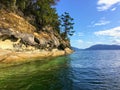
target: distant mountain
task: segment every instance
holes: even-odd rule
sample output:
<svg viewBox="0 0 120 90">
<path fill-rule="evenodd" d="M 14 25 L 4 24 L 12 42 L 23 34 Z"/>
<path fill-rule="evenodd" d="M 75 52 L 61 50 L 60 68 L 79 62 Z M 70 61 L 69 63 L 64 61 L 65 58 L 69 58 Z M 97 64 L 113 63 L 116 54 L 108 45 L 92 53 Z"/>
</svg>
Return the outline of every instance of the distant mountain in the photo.
<svg viewBox="0 0 120 90">
<path fill-rule="evenodd" d="M 90 47 L 85 49 L 86 50 L 120 50 L 120 45 L 107 45 L 97 44 L 99 45 L 94 45 Z"/>
<path fill-rule="evenodd" d="M 75 51 L 81 50 L 81 49 L 74 47 L 71 48 Z"/>
</svg>

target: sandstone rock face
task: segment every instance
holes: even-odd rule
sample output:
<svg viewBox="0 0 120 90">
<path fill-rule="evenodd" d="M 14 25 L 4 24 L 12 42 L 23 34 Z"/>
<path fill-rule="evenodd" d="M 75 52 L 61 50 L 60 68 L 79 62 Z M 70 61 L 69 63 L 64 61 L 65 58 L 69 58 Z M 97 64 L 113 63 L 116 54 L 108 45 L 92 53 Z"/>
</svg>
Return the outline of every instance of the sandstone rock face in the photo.
<svg viewBox="0 0 120 90">
<path fill-rule="evenodd" d="M 68 47 L 70 47 L 70 43 L 66 40 L 66 41 L 62 39 L 62 37 L 54 30 L 53 29 L 53 28 L 49 26 L 46 26 L 43 28 L 44 29 L 38 32 L 34 32 L 36 31 L 35 27 L 28 22 L 23 18 L 13 13 L 5 12 L 7 11 L 0 11 L 1 18 L 0 21 L 0 48 L 3 49 L 8 49 L 20 51 L 31 50 L 37 50 L 41 49 L 51 51 L 51 50 L 56 48 L 57 49 L 63 50 Z"/>
<path fill-rule="evenodd" d="M 4 10 L 0 10 L 0 64 L 1 62 L 4 63 L 21 62 L 33 60 L 37 58 L 51 57 L 64 55 L 72 53 L 72 51 L 70 48 L 69 50 L 70 44 L 68 40 L 64 40 L 56 30 L 53 30 L 53 28 L 49 26 L 45 26 L 43 29 L 38 32 L 36 32 L 36 28 L 27 21 L 24 18 L 17 15 L 13 13 L 8 12 Z"/>
<path fill-rule="evenodd" d="M 16 50 L 14 49 L 19 50 L 19 49 L 22 50 L 28 50 L 28 48 L 28 47 L 33 47 L 35 49 L 41 49 L 52 50 L 54 48 L 62 49 L 63 50 L 67 47 L 69 47 L 64 40 L 63 42 L 62 39 L 60 39 L 53 34 L 55 33 L 49 33 L 43 32 L 45 33 L 40 33 L 39 36 L 34 35 L 34 32 L 33 34 L 23 33 L 19 32 L 19 31 L 7 28 L 8 29 L 0 28 L 0 37 L 1 43 L 0 41 L 1 46 L 0 47 L 1 49 L 5 49 L 6 46 L 5 45 L 6 42 L 8 46 L 11 46 L 6 48 L 7 49 L 12 49 Z M 30 50 L 34 50 L 32 49 L 31 49 L 29 48 Z M 45 36 L 46 35 L 48 36 Z"/>
</svg>

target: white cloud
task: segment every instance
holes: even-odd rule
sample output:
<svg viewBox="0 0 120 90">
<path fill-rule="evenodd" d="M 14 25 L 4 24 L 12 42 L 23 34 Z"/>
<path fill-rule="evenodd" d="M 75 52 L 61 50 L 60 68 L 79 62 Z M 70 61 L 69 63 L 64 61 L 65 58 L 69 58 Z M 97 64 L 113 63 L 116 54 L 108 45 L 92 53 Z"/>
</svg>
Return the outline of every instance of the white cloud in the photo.
<svg viewBox="0 0 120 90">
<path fill-rule="evenodd" d="M 111 21 L 102 20 L 98 21 L 98 22 L 93 25 L 95 26 L 99 26 L 106 25 L 110 23 L 110 22 Z"/>
<path fill-rule="evenodd" d="M 78 44 L 82 44 L 83 42 L 84 41 L 80 39 L 78 40 L 77 41 Z"/>
<path fill-rule="evenodd" d="M 91 27 L 100 26 L 106 25 L 110 23 L 110 21 L 106 20 L 105 17 L 102 17 L 99 21 L 95 22 L 92 21 L 91 24 L 93 25 L 90 25 Z"/>
<path fill-rule="evenodd" d="M 114 7 L 116 8 L 112 8 L 111 11 L 114 11 L 118 8 Z"/>
<path fill-rule="evenodd" d="M 97 2 L 98 8 L 97 6 L 98 11 L 104 11 L 109 9 L 114 5 L 120 3 L 120 0 L 98 0 L 98 4 Z"/>
<path fill-rule="evenodd" d="M 86 42 L 88 44 L 91 46 L 97 44 L 105 44 L 105 42 L 99 41 L 94 42 L 90 41 Z"/>
<path fill-rule="evenodd" d="M 80 39 L 75 40 L 74 38 L 72 41 L 71 39 L 71 45 L 78 48 L 83 48 L 84 46 L 84 41 Z"/>
<path fill-rule="evenodd" d="M 89 44 L 93 44 L 93 42 L 92 41 L 88 41 L 85 43 Z"/>
<path fill-rule="evenodd" d="M 106 40 L 106 41 L 112 44 L 115 44 L 120 45 L 120 26 L 116 27 L 109 29 L 96 32 L 94 32 L 95 35 L 99 36 L 108 36 L 103 38 L 107 39 Z M 103 37 L 101 37 L 101 38 L 102 38 Z"/>
<path fill-rule="evenodd" d="M 115 39 L 111 42 L 113 42 L 113 44 L 119 44 L 120 46 L 120 39 Z"/>
<path fill-rule="evenodd" d="M 110 29 L 106 30 L 104 30 L 96 32 L 94 32 L 95 35 L 102 36 L 100 35 L 105 36 L 118 37 L 120 37 L 120 26 Z"/>
</svg>

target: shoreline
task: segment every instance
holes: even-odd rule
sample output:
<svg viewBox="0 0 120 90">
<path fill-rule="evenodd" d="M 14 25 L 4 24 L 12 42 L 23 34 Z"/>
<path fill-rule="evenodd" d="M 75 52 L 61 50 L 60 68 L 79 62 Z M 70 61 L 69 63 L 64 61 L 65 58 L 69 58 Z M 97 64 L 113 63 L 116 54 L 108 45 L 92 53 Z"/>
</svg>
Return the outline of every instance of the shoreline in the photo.
<svg viewBox="0 0 120 90">
<path fill-rule="evenodd" d="M 54 57 L 66 55 L 70 54 L 74 51 L 69 48 L 67 48 L 64 50 L 53 49 L 52 51 L 43 51 L 45 50 L 39 51 L 41 50 L 27 51 L 19 52 L 8 50 L 0 49 L 0 64 L 4 63 L 4 64 L 19 63 L 33 61 L 38 59 L 39 60 L 45 58 L 43 59 L 50 57 Z"/>
</svg>

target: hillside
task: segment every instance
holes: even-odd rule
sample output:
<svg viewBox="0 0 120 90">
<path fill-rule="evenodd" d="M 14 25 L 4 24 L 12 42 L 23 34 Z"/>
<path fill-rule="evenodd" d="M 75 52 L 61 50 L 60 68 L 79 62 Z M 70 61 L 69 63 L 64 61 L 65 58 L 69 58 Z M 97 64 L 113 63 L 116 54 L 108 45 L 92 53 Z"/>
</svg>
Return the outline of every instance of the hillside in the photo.
<svg viewBox="0 0 120 90">
<path fill-rule="evenodd" d="M 54 31 L 52 28 L 52 27 L 47 26 L 46 25 L 45 30 L 41 30 L 38 34 L 38 32 L 36 32 L 36 27 L 30 24 L 27 20 L 20 16 L 16 14 L 11 12 L 7 12 L 6 10 L 0 10 L 0 17 L 1 15 L 0 22 L 0 62 L 6 62 L 4 63 L 13 62 L 19 62 L 24 61 L 29 59 L 33 59 L 32 60 L 36 58 L 56 56 L 64 55 L 72 52 L 72 50 L 68 48 L 70 48 L 70 42 L 66 40 L 63 39 L 58 32 Z"/>
<path fill-rule="evenodd" d="M 120 45 L 104 45 L 100 44 L 98 45 L 94 45 L 90 47 L 85 49 L 86 50 L 120 50 Z"/>
<path fill-rule="evenodd" d="M 1 16 L 0 21 L 0 45 L 1 43 L 0 48 L 3 49 L 1 48 L 7 49 L 22 50 L 26 50 L 30 48 L 31 46 L 31 49 L 43 49 L 50 50 L 54 48 L 56 48 L 64 50 L 66 48 L 64 47 L 69 47 L 69 42 L 66 41 L 62 39 L 60 35 L 57 32 L 53 31 L 52 27 L 46 27 L 46 30 L 45 31 L 41 31 L 38 33 L 34 31 L 37 29 L 23 18 L 18 15 L 17 15 L 13 13 L 9 13 L 3 10 L 1 10 L 0 13 Z M 8 45 L 5 43 L 9 43 L 9 45 Z"/>
<path fill-rule="evenodd" d="M 82 50 L 84 49 L 80 49 L 76 47 L 72 47 L 73 50 L 76 51 Z"/>
<path fill-rule="evenodd" d="M 58 15 L 55 8 L 53 6 L 60 1 L 52 0 L 41 0 L 43 1 L 38 0 L 32 1 L 34 0 L 4 0 L 0 1 L 0 48 L 0 63 L 7 62 L 17 62 L 26 61 L 32 60 L 38 58 L 43 58 L 48 57 L 59 56 L 68 54 L 72 53 L 71 47 L 70 44 L 69 36 L 73 35 L 74 31 L 71 29 L 73 29 L 73 25 L 72 20 L 74 19 L 70 17 L 69 13 L 64 13 L 61 18 Z M 65 24 L 68 23 L 70 24 Z"/>
</svg>

